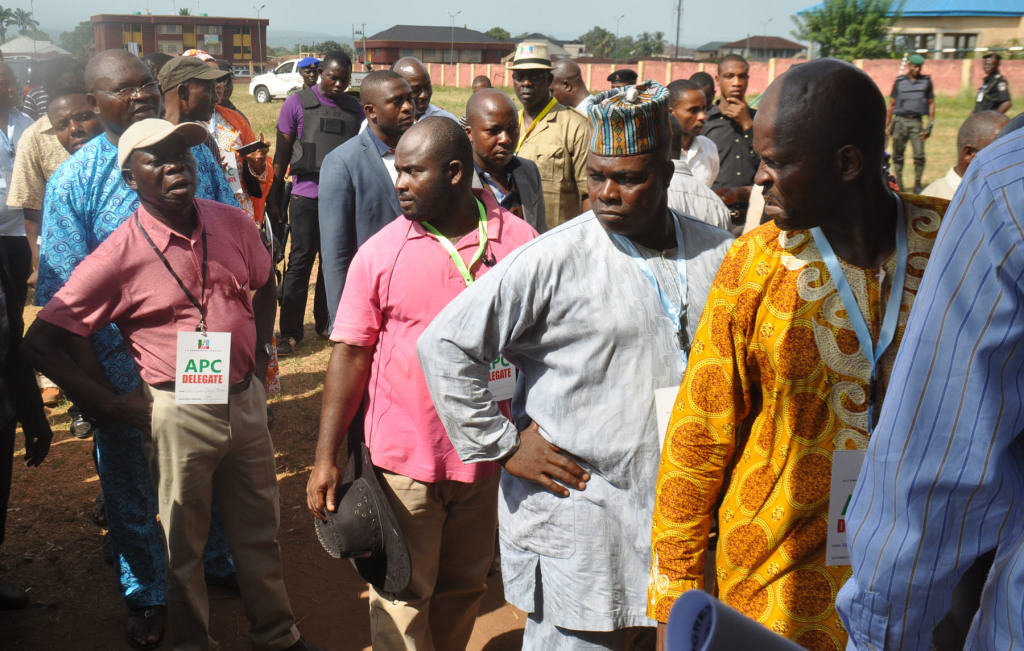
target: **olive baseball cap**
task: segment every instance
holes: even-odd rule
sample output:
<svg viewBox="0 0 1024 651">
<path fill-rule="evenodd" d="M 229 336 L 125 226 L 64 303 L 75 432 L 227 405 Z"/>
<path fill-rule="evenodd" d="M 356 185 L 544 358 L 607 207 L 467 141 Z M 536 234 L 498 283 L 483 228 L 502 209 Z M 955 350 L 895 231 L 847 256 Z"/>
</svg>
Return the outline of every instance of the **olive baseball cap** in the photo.
<svg viewBox="0 0 1024 651">
<path fill-rule="evenodd" d="M 161 87 L 165 91 L 192 80 L 213 80 L 218 81 L 230 77 L 230 72 L 211 67 L 199 58 L 180 56 L 170 60 L 161 68 L 158 77 L 158 81 Z"/>
</svg>

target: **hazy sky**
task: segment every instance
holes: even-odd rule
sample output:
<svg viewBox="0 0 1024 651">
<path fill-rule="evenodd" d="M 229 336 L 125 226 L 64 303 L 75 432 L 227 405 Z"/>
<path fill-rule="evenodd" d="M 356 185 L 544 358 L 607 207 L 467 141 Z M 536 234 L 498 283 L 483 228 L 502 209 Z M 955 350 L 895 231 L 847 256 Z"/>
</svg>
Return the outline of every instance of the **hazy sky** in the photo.
<svg viewBox="0 0 1024 651">
<path fill-rule="evenodd" d="M 177 9 L 188 7 L 195 14 L 256 17 L 255 7 L 266 4 L 260 16 L 270 19 L 270 30 L 304 30 L 350 37 L 353 23 L 365 22 L 368 36 L 396 24 L 450 25 L 447 11 L 463 11 L 455 19 L 455 25 L 483 31 L 500 25 L 514 34 L 526 31 L 547 33 L 559 38 L 575 38 L 597 25 L 615 32 L 617 16 L 625 15 L 619 22 L 619 32 L 622 36 L 662 30 L 670 44 L 675 40 L 675 0 L 513 0 L 502 5 L 508 10 L 499 14 L 499 3 L 492 1 L 445 0 L 374 2 L 287 2 L 279 0 L 117 0 L 83 2 L 79 0 L 34 0 L 35 15 L 45 30 L 68 30 L 94 13 L 129 13 L 149 9 L 155 14 L 177 13 Z M 771 19 L 767 26 L 768 34 L 792 39 L 793 24 L 790 18 L 796 11 L 815 4 L 815 0 L 718 0 L 706 1 L 684 0 L 681 42 L 692 46 L 715 40 L 735 40 L 764 33 L 764 21 Z M 29 0 L 9 0 L 4 6 L 29 10 Z"/>
</svg>

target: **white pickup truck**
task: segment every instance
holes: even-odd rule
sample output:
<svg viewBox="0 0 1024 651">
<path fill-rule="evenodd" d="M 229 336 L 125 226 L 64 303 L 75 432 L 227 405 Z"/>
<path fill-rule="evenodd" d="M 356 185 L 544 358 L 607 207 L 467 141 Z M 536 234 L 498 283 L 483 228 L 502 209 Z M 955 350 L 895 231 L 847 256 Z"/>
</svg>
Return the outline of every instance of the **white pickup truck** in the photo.
<svg viewBox="0 0 1024 651">
<path fill-rule="evenodd" d="M 296 67 L 300 59 L 296 58 L 284 62 L 271 71 L 254 77 L 249 83 L 249 91 L 258 103 L 268 103 L 275 99 L 284 99 L 301 89 L 303 82 L 301 76 Z M 357 96 L 361 80 L 369 73 L 353 71 L 351 84 L 346 92 Z"/>
</svg>

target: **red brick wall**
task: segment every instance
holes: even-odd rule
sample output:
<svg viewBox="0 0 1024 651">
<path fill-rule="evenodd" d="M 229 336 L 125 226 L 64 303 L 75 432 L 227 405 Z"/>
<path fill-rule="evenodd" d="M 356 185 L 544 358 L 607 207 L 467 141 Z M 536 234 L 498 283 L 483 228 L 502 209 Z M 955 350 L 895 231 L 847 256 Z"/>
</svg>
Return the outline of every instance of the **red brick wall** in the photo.
<svg viewBox="0 0 1024 651">
<path fill-rule="evenodd" d="M 979 87 L 984 76 L 981 60 L 927 60 L 922 72 L 931 76 L 936 93 L 940 95 L 955 95 L 966 89 L 972 92 Z M 685 79 L 702 69 L 713 76 L 717 73 L 717 64 L 694 62 L 667 62 L 662 60 L 642 61 L 643 77 L 665 84 L 675 79 Z M 754 95 L 763 92 L 773 79 L 804 59 L 775 59 L 769 62 L 750 62 L 749 94 Z M 445 64 L 429 64 L 430 74 L 435 85 L 468 87 L 476 74 L 487 74 L 487 64 L 475 64 L 476 73 L 472 71 L 470 64 L 459 64 L 460 70 L 456 78 L 456 66 Z M 607 76 L 615 69 L 630 69 L 638 71 L 640 64 L 636 64 L 582 63 L 581 70 L 590 90 L 596 93 L 610 88 Z M 888 96 L 900 66 L 900 60 L 863 60 L 856 63 L 876 81 L 884 95 Z M 1000 71 L 1007 79 L 1012 93 L 1024 98 L 1024 60 L 1003 60 Z M 494 85 L 511 85 L 511 76 L 501 63 L 491 65 L 489 75 Z M 967 66 L 968 77 L 964 84 L 964 67 Z M 116 35 L 119 44 L 120 31 Z"/>
</svg>

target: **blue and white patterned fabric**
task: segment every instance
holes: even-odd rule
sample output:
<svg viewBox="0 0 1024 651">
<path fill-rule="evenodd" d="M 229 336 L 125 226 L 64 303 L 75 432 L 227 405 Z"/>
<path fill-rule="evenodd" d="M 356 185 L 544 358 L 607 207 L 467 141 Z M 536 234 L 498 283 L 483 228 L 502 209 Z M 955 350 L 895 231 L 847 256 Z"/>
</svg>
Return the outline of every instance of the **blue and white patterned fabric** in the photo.
<svg viewBox="0 0 1024 651">
<path fill-rule="evenodd" d="M 36 304 L 45 305 L 70 277 L 73 270 L 140 206 L 137 194 L 123 180 L 117 162 L 117 148 L 105 134 L 93 139 L 59 167 L 48 182 L 44 203 Z M 156 520 L 157 504 L 142 446 L 140 432 L 118 422 L 94 429 L 98 470 L 106 504 L 106 512 L 122 593 L 131 608 L 166 603 L 163 546 Z M 133 391 L 141 381 L 138 370 L 116 326 L 110 325 L 91 336 L 92 347 L 109 381 L 120 395 Z M 197 165 L 197 196 L 238 207 L 239 205 L 219 165 L 205 144 L 191 148 Z M 204 558 L 207 575 L 226 576 L 234 571 L 227 543 L 219 518 L 215 516 Z"/>
<path fill-rule="evenodd" d="M 838 595 L 837 607 L 850 636 L 848 650 L 912 650 L 929 648 L 934 627 L 950 606 L 952 589 L 979 555 L 999 547 L 964 648 L 998 651 L 1020 648 L 1024 635 L 1024 511 L 1020 508 L 1024 493 L 1024 281 L 1024 130 L 991 144 L 973 160 L 947 212 L 906 327 L 876 431 L 871 439 L 846 520 L 853 574 Z"/>
</svg>

